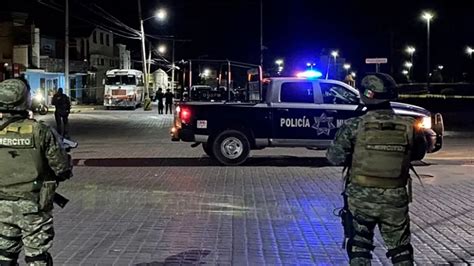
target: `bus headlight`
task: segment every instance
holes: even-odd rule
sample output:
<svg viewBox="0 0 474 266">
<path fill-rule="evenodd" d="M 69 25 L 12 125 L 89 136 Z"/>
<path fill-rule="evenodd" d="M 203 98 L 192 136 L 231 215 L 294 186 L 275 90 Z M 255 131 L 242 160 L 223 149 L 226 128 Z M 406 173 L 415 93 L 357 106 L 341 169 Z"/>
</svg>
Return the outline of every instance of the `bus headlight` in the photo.
<svg viewBox="0 0 474 266">
<path fill-rule="evenodd" d="M 425 129 L 429 129 L 433 126 L 432 125 L 431 117 L 424 117 L 420 119 L 418 123 L 418 127 L 421 128 Z"/>
</svg>

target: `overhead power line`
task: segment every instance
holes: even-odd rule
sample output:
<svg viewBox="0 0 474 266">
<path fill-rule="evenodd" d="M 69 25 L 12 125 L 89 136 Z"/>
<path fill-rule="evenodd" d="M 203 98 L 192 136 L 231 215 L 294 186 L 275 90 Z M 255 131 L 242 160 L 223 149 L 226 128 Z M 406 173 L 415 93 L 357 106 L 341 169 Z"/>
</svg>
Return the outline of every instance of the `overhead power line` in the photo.
<svg viewBox="0 0 474 266">
<path fill-rule="evenodd" d="M 90 25 L 95 26 L 101 29 L 112 33 L 118 36 L 129 39 L 140 39 L 140 35 L 126 31 L 111 26 L 105 25 L 90 18 L 86 19 L 82 17 L 76 15 L 72 15 L 73 18 L 86 23 Z M 62 13 L 65 11 L 64 7 L 56 5 L 53 3 L 48 3 L 43 0 L 38 0 L 38 3 Z"/>
</svg>

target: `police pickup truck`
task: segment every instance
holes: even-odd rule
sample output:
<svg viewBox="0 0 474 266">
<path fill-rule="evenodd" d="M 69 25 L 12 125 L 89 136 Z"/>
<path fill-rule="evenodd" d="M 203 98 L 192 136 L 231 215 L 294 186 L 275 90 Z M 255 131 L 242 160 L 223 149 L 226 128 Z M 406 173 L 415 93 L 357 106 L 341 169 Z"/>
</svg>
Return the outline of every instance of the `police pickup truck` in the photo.
<svg viewBox="0 0 474 266">
<path fill-rule="evenodd" d="M 361 115 L 366 112 L 366 108 L 360 100 L 359 91 L 340 81 L 332 80 L 293 78 L 271 78 L 261 86 L 261 101 L 252 103 L 228 102 L 179 102 L 176 108 L 174 124 L 171 130 L 171 136 L 173 141 L 193 142 L 193 148 L 201 144 L 205 153 L 224 165 L 239 165 L 245 162 L 251 150 L 260 149 L 268 147 L 305 147 L 313 149 L 326 149 L 334 138 L 338 129 L 347 119 Z M 441 149 L 442 145 L 444 127 L 442 118 L 440 114 L 432 114 L 425 109 L 417 106 L 392 101 L 391 105 L 397 114 L 410 116 L 418 119 L 417 126 L 424 130 L 427 147 L 427 152 L 435 152 Z"/>
</svg>

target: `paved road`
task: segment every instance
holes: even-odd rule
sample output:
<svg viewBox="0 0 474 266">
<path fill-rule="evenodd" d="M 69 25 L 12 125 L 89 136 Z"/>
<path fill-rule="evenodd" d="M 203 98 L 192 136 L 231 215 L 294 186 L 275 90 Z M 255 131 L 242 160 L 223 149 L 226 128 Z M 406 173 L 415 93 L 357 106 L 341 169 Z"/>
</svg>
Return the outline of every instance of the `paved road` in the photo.
<svg viewBox="0 0 474 266">
<path fill-rule="evenodd" d="M 65 209 L 55 209 L 55 226 L 57 234 L 52 252 L 57 265 L 176 265 L 180 263 L 236 265 L 312 265 L 316 264 L 333 265 L 347 264 L 346 253 L 341 249 L 342 233 L 339 219 L 333 215 L 333 210 L 341 206 L 340 192 L 342 187 L 340 168 L 328 166 L 322 152 L 299 149 L 269 149 L 252 153 L 253 157 L 246 165 L 239 167 L 220 167 L 204 155 L 200 147 L 192 149 L 188 143 L 171 143 L 168 133 L 172 118 L 138 110 L 134 111 L 93 111 L 74 114 L 70 116 L 72 137 L 80 142 L 80 147 L 72 153 L 76 163 L 74 178 L 62 185 L 58 191 L 72 199 Z M 443 151 L 429 157 L 426 161 L 430 165 L 417 167 L 423 178 L 424 187 L 414 181 L 414 201 L 411 206 L 413 241 L 417 263 L 421 265 L 434 264 L 474 264 L 474 179 L 472 173 L 474 169 L 474 139 L 452 132 Z M 376 234 L 374 264 L 388 264 L 381 236 Z M 51 117 L 41 117 L 51 124 Z"/>
</svg>

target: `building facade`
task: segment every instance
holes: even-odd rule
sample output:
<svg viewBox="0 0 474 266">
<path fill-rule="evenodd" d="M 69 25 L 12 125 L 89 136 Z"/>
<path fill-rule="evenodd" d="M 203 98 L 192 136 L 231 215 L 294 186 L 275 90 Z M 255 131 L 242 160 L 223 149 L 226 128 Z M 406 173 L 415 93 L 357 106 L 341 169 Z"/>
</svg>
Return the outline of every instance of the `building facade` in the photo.
<svg viewBox="0 0 474 266">
<path fill-rule="evenodd" d="M 40 61 L 39 54 L 39 37 L 40 31 L 35 25 L 28 20 L 28 13 L 11 12 L 9 13 L 0 13 L 0 80 L 17 77 L 28 67 L 39 68 Z"/>
<path fill-rule="evenodd" d="M 130 69 L 131 67 L 130 51 L 127 50 L 125 44 L 114 44 L 114 36 L 112 33 L 96 27 L 97 28 L 83 28 L 76 31 L 74 41 L 75 53 L 79 55 L 86 62 L 88 62 L 89 70 L 89 85 L 88 90 L 91 97 L 95 98 L 96 103 L 102 103 L 104 98 L 104 87 L 103 82 L 105 78 L 106 71 L 119 68 L 124 69 Z"/>
</svg>

